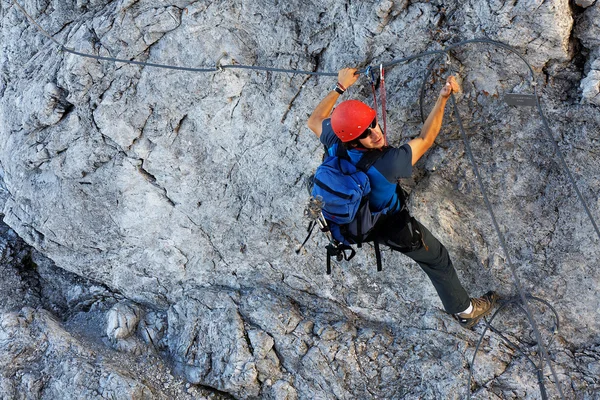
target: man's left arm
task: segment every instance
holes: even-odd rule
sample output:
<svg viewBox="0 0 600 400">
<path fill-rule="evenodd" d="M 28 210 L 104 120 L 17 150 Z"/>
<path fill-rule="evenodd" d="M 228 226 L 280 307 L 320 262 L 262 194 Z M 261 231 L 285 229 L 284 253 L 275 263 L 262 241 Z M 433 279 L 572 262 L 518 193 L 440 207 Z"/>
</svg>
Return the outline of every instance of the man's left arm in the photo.
<svg viewBox="0 0 600 400">
<path fill-rule="evenodd" d="M 434 107 L 428 116 L 421 130 L 420 136 L 407 142 L 412 151 L 412 166 L 416 163 L 433 144 L 440 131 L 443 119 L 446 104 L 448 99 L 453 92 L 458 92 L 460 88 L 454 77 L 455 76 L 449 76 L 447 81 L 443 89 L 442 89 Z"/>
</svg>

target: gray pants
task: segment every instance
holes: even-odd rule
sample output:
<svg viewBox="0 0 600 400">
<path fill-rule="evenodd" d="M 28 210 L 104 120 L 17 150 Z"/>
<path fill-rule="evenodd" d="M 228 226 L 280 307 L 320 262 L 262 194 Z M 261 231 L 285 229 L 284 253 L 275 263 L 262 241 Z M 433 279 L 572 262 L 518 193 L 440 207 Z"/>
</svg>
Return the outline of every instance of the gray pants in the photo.
<svg viewBox="0 0 600 400">
<path fill-rule="evenodd" d="M 399 233 L 399 229 L 389 229 L 393 227 L 388 225 L 385 233 L 378 238 L 379 243 L 387 245 L 394 250 L 399 251 L 416 261 L 428 276 L 436 290 L 447 312 L 453 314 L 463 311 L 469 307 L 470 297 L 459 280 L 450 258 L 447 250 L 438 239 L 433 236 L 422 224 L 416 221 L 422 233 L 423 243 L 420 247 L 414 250 L 399 247 L 397 243 L 402 243 L 402 239 L 394 237 L 394 233 Z"/>
</svg>

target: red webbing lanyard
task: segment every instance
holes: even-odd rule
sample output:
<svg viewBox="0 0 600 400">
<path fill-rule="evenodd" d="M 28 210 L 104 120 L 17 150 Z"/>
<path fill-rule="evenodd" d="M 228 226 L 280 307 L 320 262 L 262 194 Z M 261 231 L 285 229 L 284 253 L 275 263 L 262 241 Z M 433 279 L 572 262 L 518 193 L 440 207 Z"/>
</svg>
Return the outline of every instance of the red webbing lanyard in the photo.
<svg viewBox="0 0 600 400">
<path fill-rule="evenodd" d="M 386 101 L 386 97 L 385 84 L 383 64 L 380 64 L 380 94 L 382 109 L 383 129 L 384 141 L 386 147 L 388 145 L 387 136 L 387 120 Z"/>
<path fill-rule="evenodd" d="M 383 133 L 385 145 L 386 146 L 388 145 L 387 136 L 387 121 L 386 102 L 386 98 L 385 85 L 383 63 L 380 66 L 380 79 L 379 83 L 380 95 L 382 105 L 381 118 L 383 121 Z M 376 83 L 373 72 L 371 67 L 369 66 L 365 72 L 365 73 L 370 80 L 373 94 L 374 102 L 374 108 L 377 114 L 378 110 L 378 106 L 376 90 Z"/>
</svg>

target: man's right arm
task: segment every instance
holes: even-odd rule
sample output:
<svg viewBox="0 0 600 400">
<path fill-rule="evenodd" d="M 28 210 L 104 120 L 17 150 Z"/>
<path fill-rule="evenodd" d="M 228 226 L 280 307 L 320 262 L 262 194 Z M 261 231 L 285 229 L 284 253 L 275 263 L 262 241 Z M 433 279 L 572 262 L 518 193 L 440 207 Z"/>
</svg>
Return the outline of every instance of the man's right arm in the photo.
<svg viewBox="0 0 600 400">
<path fill-rule="evenodd" d="M 321 102 L 317 106 L 307 121 L 307 125 L 315 134 L 319 138 L 322 132 L 322 122 L 329 117 L 340 95 L 337 91 L 331 90 Z M 344 68 L 338 72 L 338 81 L 343 87 L 347 89 L 356 82 L 359 76 L 356 69 L 350 68 Z"/>
<path fill-rule="evenodd" d="M 307 121 L 307 125 L 315 134 L 319 138 L 322 132 L 322 122 L 330 115 L 332 110 L 340 95 L 338 92 L 333 90 L 327 94 L 327 95 L 317 106 Z"/>
</svg>

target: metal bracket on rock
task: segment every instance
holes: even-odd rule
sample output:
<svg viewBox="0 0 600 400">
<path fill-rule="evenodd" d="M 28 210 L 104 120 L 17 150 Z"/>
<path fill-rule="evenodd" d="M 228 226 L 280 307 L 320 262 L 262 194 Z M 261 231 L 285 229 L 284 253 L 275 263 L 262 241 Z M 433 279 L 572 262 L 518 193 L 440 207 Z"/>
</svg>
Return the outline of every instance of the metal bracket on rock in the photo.
<svg viewBox="0 0 600 400">
<path fill-rule="evenodd" d="M 523 94 L 511 93 L 507 93 L 504 97 L 505 102 L 509 105 L 514 106 L 536 106 L 537 102 L 537 98 L 535 95 Z"/>
<path fill-rule="evenodd" d="M 215 64 L 215 69 L 216 71 L 223 72 L 224 70 L 222 63 L 221 64 L 222 59 L 228 55 L 227 52 L 223 52 L 217 60 Z"/>
</svg>

